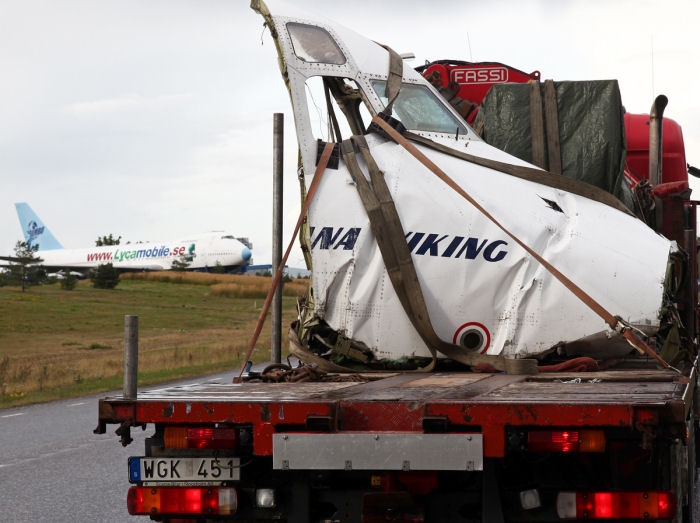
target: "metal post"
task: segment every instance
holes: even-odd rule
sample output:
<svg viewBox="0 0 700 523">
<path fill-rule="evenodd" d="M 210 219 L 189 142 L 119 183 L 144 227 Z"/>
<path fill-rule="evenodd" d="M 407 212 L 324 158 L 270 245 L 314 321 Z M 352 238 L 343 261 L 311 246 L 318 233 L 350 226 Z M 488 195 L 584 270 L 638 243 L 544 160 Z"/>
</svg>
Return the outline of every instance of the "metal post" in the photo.
<svg viewBox="0 0 700 523">
<path fill-rule="evenodd" d="M 273 227 L 272 250 L 272 273 L 274 277 L 281 263 L 282 256 L 283 194 L 283 149 L 284 117 L 283 113 L 274 113 L 273 118 Z M 271 361 L 277 363 L 281 362 L 282 295 L 281 290 L 281 279 L 275 291 L 272 303 L 271 326 Z"/>
<path fill-rule="evenodd" d="M 132 315 L 125 315 L 124 352 L 124 374 L 123 395 L 124 399 L 137 399 L 137 394 L 138 353 L 138 316 Z"/>
</svg>

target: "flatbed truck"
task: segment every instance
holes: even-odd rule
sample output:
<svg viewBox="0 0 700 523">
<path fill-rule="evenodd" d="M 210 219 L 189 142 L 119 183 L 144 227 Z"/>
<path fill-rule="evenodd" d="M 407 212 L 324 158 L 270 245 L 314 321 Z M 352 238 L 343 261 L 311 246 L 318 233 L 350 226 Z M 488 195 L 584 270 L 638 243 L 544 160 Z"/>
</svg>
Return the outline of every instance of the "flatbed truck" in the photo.
<svg viewBox="0 0 700 523">
<path fill-rule="evenodd" d="M 338 373 L 323 371 L 311 364 L 297 366 L 273 364 L 259 372 L 249 372 L 234 383 L 192 385 L 141 392 L 135 398 L 111 397 L 100 399 L 97 433 L 104 434 L 112 424 L 123 446 L 131 443 L 131 430 L 150 430 L 145 447 L 128 460 L 128 512 L 164 522 L 201 521 L 284 521 L 298 523 L 395 522 L 547 522 L 575 520 L 695 522 L 700 519 L 694 508 L 698 407 L 697 368 L 696 203 L 689 198 L 685 158 L 669 180 L 670 162 L 664 165 L 663 177 L 641 194 L 647 199 L 648 223 L 684 250 L 686 274 L 678 276 L 673 302 L 683 328 L 672 365 L 661 366 L 650 354 L 602 359 L 582 372 L 571 359 L 528 374 L 462 371 L 440 362 L 434 372 L 374 372 Z M 484 65 L 457 64 L 460 75 L 432 74 L 439 63 L 425 69 L 440 84 L 466 119 L 472 110 L 454 85 L 444 85 L 449 78 L 477 78 Z M 640 166 L 650 158 L 649 143 L 629 144 L 628 158 L 633 151 Z M 629 119 L 628 136 L 639 137 L 651 127 L 645 118 Z M 300 65 L 317 67 L 311 58 L 304 53 Z M 505 78 L 501 64 L 497 64 L 495 80 Z M 340 48 L 321 46 L 322 52 L 338 53 Z M 290 21 L 300 32 L 311 27 Z M 307 53 L 301 39 L 294 44 Z M 260 13 L 266 9 L 254 0 Z"/>
<path fill-rule="evenodd" d="M 440 372 L 432 374 L 408 373 L 356 376 L 357 381 L 207 384 L 143 392 L 134 401 L 117 397 L 100 399 L 98 432 L 104 433 L 108 424 L 117 424 L 122 444 L 130 443 L 130 429 L 151 428 L 144 453 L 129 460 L 129 513 L 148 515 L 162 521 L 200 520 L 325 522 L 378 521 L 555 521 L 577 519 L 693 521 L 697 373 L 694 365 L 682 373 L 656 367 L 656 362 L 631 360 L 606 371 L 547 373 L 532 375 Z"/>
</svg>

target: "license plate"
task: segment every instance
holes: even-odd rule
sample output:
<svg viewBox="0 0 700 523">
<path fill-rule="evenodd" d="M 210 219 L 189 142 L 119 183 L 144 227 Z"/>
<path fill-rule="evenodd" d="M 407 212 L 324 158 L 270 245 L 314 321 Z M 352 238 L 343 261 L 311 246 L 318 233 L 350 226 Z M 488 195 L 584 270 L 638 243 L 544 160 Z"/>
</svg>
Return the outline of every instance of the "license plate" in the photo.
<svg viewBox="0 0 700 523">
<path fill-rule="evenodd" d="M 183 457 L 179 458 L 169 457 L 129 457 L 129 482 L 204 482 L 208 483 L 226 481 L 235 481 L 240 479 L 240 459 L 229 457 L 212 458 L 208 457 Z"/>
</svg>

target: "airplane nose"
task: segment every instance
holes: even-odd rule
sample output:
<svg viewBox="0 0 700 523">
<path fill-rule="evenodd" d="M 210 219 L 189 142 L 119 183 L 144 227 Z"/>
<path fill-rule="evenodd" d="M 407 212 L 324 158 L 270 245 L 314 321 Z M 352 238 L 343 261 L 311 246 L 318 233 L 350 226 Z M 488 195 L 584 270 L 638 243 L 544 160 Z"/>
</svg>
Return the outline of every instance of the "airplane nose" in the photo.
<svg viewBox="0 0 700 523">
<path fill-rule="evenodd" d="M 242 251 L 241 255 L 244 261 L 247 261 L 251 258 L 252 254 L 252 253 L 249 248 L 245 247 L 244 247 Z"/>
</svg>

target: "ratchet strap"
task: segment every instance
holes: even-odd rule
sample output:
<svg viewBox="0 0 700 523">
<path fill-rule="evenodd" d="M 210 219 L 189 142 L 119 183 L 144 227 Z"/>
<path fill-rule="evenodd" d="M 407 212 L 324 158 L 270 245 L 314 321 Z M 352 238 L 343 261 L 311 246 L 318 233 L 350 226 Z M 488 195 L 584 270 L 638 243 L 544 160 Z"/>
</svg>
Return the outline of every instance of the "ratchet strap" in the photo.
<svg viewBox="0 0 700 523">
<path fill-rule="evenodd" d="M 631 216 L 636 216 L 616 197 L 604 190 L 587 183 L 562 176 L 552 176 L 549 172 L 532 167 L 510 164 L 496 160 L 489 159 L 458 151 L 412 132 L 406 131 L 403 137 L 432 149 L 477 165 L 491 169 L 523 179 L 575 194 L 605 204 Z M 370 131 L 378 128 L 383 133 L 384 129 L 377 124 L 370 124 Z M 387 134 L 387 138 L 396 141 L 392 136 Z M 401 136 L 395 129 L 395 133 Z"/>
<path fill-rule="evenodd" d="M 544 98 L 545 120 L 547 139 L 547 143 L 549 172 L 559 175 L 562 175 L 562 166 L 558 114 L 557 99 L 556 92 L 553 80 L 549 79 L 544 82 Z"/>
<path fill-rule="evenodd" d="M 531 163 L 546 170 L 545 155 L 545 145 L 544 122 L 542 112 L 542 108 L 540 84 L 539 80 L 533 80 L 530 84 L 530 100 L 529 98 L 530 109 L 531 150 L 532 149 L 531 157 L 532 161 Z"/>
<path fill-rule="evenodd" d="M 324 147 L 316 168 L 313 179 L 308 191 L 291 239 L 272 282 L 262 309 L 252 338 L 237 380 L 234 377 L 234 382 L 241 379 L 244 370 L 250 359 L 252 353 L 261 331 L 273 297 L 279 283 L 287 260 L 300 228 L 305 219 L 312 199 L 325 171 L 334 148 L 334 143 L 326 143 Z"/>
<path fill-rule="evenodd" d="M 625 323 L 619 316 L 614 316 L 583 290 L 532 249 L 524 243 L 506 228 L 442 170 L 416 147 L 390 125 L 380 116 L 375 116 L 371 122 L 378 126 L 395 142 L 400 145 L 451 188 L 470 203 L 489 220 L 524 249 L 541 264 L 571 292 L 606 322 L 610 328 L 622 336 L 639 352 L 655 359 L 663 366 L 667 368 L 673 368 L 631 330 L 630 326 Z M 421 139 L 422 143 L 431 140 Z M 565 177 L 555 177 L 560 180 Z"/>
<path fill-rule="evenodd" d="M 389 114 L 391 114 L 394 102 L 398 96 L 402 85 L 403 73 L 403 60 L 398 53 L 388 46 L 377 42 L 382 47 L 389 52 L 389 67 L 385 93 L 387 98 L 387 101 L 385 109 Z"/>
<path fill-rule="evenodd" d="M 364 136 L 353 136 L 341 143 L 341 152 L 345 163 L 355 183 L 356 188 L 370 220 L 370 224 L 392 285 L 410 321 L 425 343 L 431 353 L 434 362 L 438 352 L 453 360 L 469 366 L 488 365 L 496 369 L 515 374 L 537 373 L 537 364 L 535 359 L 516 359 L 478 353 L 444 341 L 437 335 L 431 323 L 429 314 L 399 216 L 382 172 L 377 165 L 370 151 Z M 360 152 L 369 172 L 371 185 L 365 177 L 357 161 L 356 148 Z"/>
</svg>

